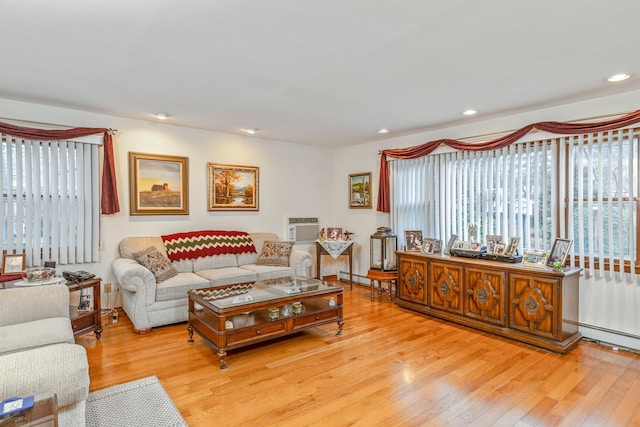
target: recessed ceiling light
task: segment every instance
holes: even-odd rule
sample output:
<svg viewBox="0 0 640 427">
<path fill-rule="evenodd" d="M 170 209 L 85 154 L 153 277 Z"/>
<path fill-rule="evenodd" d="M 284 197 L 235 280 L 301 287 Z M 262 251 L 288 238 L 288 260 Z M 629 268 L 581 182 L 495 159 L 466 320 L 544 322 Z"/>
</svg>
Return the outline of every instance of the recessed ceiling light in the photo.
<svg viewBox="0 0 640 427">
<path fill-rule="evenodd" d="M 463 113 L 462 114 L 467 116 L 476 114 L 477 112 L 478 111 L 471 109 L 470 109 L 463 111 Z"/>
<path fill-rule="evenodd" d="M 625 80 L 629 78 L 630 76 L 630 74 L 624 73 L 620 73 L 618 74 L 614 74 L 607 78 L 607 81 L 612 82 L 617 82 Z"/>
<path fill-rule="evenodd" d="M 155 113 L 154 115 L 157 119 L 164 120 L 168 119 L 171 116 L 167 113 Z"/>
<path fill-rule="evenodd" d="M 385 128 L 383 128 L 376 131 L 380 134 L 386 134 L 390 132 L 390 130 Z"/>
<path fill-rule="evenodd" d="M 245 129 L 246 132 L 250 134 L 253 134 L 257 133 L 258 129 L 254 128 L 249 128 Z"/>
</svg>

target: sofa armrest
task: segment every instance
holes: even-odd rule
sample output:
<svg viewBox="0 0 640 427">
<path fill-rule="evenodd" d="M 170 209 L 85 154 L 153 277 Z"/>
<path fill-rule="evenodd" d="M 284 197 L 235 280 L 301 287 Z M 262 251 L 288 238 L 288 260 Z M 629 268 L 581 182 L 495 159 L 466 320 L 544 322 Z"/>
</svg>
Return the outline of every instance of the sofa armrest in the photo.
<svg viewBox="0 0 640 427">
<path fill-rule="evenodd" d="M 137 292 L 140 286 L 151 286 L 155 289 L 156 282 L 152 272 L 134 260 L 127 258 L 118 258 L 113 261 L 112 268 L 113 272 L 121 288 L 131 292 Z"/>
<path fill-rule="evenodd" d="M 295 249 L 291 251 L 290 260 L 290 267 L 294 268 L 295 274 L 299 276 L 307 276 L 307 270 L 311 267 L 312 263 L 311 256 L 309 252 Z"/>
<path fill-rule="evenodd" d="M 122 290 L 137 294 L 136 299 L 142 304 L 149 305 L 155 302 L 155 296 L 156 282 L 155 277 L 151 271 L 134 260 L 129 258 L 116 258 L 112 265 L 112 270 Z"/>
<path fill-rule="evenodd" d="M 6 289 L 0 292 L 0 326 L 11 325 L 45 319 L 62 317 L 69 318 L 69 291 L 66 285 L 61 284 L 30 287 L 22 287 Z"/>
</svg>

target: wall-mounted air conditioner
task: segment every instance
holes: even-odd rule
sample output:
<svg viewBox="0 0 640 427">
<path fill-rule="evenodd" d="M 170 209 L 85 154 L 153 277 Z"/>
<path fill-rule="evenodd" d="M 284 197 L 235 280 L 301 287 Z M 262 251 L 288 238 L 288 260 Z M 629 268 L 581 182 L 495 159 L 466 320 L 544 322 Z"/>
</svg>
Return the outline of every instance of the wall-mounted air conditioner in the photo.
<svg viewBox="0 0 640 427">
<path fill-rule="evenodd" d="M 306 243 L 313 242 L 319 238 L 319 233 L 320 229 L 318 217 L 286 217 L 286 232 L 287 240 L 297 243 Z"/>
</svg>

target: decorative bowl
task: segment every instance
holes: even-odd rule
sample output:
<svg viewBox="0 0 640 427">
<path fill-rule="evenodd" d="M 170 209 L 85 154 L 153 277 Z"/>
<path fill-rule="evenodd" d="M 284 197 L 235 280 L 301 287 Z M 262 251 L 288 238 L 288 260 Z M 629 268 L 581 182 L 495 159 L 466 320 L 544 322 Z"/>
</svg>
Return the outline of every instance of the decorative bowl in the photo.
<svg viewBox="0 0 640 427">
<path fill-rule="evenodd" d="M 42 281 L 50 279 L 54 276 L 56 272 L 55 268 L 47 267 L 34 267 L 26 269 L 22 272 L 22 278 L 27 281 L 30 282 Z"/>
</svg>

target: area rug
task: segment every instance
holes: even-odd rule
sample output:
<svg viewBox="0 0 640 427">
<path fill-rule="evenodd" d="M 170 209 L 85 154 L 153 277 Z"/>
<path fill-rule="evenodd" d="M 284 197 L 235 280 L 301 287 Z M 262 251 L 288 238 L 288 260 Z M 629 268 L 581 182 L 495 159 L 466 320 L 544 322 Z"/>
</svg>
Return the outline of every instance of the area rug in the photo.
<svg viewBox="0 0 640 427">
<path fill-rule="evenodd" d="M 156 376 L 149 377 L 118 385 L 90 393 L 86 402 L 86 427 L 170 427 L 187 426 L 187 424 L 175 406 L 173 402 Z"/>
</svg>

